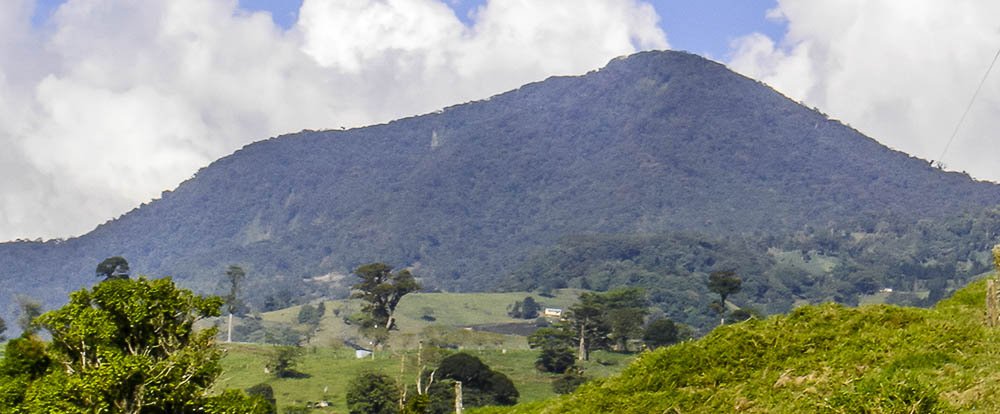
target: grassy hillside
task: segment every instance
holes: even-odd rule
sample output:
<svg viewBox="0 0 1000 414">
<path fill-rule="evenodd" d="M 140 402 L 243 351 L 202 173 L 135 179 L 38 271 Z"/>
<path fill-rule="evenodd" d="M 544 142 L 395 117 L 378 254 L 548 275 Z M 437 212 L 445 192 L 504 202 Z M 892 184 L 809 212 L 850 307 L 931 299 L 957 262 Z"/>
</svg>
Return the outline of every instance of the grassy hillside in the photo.
<svg viewBox="0 0 1000 414">
<path fill-rule="evenodd" d="M 704 338 L 643 354 L 618 376 L 588 384 L 570 396 L 519 406 L 509 410 L 491 409 L 482 411 L 490 413 L 581 413 L 604 412 L 629 413 L 706 413 L 729 412 L 764 413 L 920 413 L 953 412 L 1000 413 L 1000 359 L 996 358 L 1000 343 L 1000 330 L 983 327 L 985 281 L 980 280 L 961 290 L 932 309 L 922 309 L 877 305 L 849 308 L 834 304 L 800 307 L 790 314 L 718 328 Z"/>
<path fill-rule="evenodd" d="M 214 389 L 246 388 L 259 383 L 268 383 L 273 387 L 280 413 L 288 406 L 301 405 L 309 401 L 327 400 L 332 404 L 328 409 L 310 411 L 317 414 L 346 412 L 345 394 L 348 382 L 361 371 L 368 370 L 380 371 L 411 385 L 415 379 L 417 368 L 415 364 L 415 351 L 402 352 L 406 355 L 406 366 L 400 378 L 401 354 L 390 352 L 379 354 L 374 358 L 355 359 L 354 350 L 344 347 L 306 347 L 306 353 L 296 369 L 306 375 L 302 378 L 276 378 L 264 372 L 268 357 L 274 350 L 272 346 L 264 345 L 232 344 L 223 346 L 228 350 L 223 362 L 224 373 L 216 384 Z M 520 394 L 520 401 L 530 402 L 543 400 L 555 396 L 550 385 L 556 376 L 539 372 L 533 367 L 538 352 L 525 350 L 509 351 L 505 353 L 500 350 L 469 351 L 493 369 L 502 372 L 513 381 Z M 592 361 L 586 364 L 587 375 L 599 378 L 618 373 L 633 356 L 603 352 L 594 353 Z M 600 359 L 604 364 L 596 363 Z"/>
<path fill-rule="evenodd" d="M 554 397 L 550 384 L 557 376 L 538 372 L 534 367 L 538 352 L 529 350 L 524 336 L 502 334 L 480 331 L 482 327 L 506 324 L 533 324 L 534 320 L 513 319 L 507 315 L 507 306 L 530 295 L 544 306 L 566 308 L 576 302 L 581 289 L 560 289 L 552 292 L 552 298 L 528 292 L 484 293 L 416 293 L 405 296 L 397 309 L 399 331 L 392 334 L 387 351 L 378 353 L 375 358 L 355 359 L 354 350 L 342 344 L 344 338 L 363 343 L 354 325 L 345 324 L 344 317 L 360 310 L 361 302 L 356 300 L 331 300 L 325 302 L 326 312 L 319 325 L 319 329 L 304 348 L 305 354 L 297 370 L 305 374 L 304 378 L 276 378 L 264 372 L 269 356 L 275 352 L 274 346 L 259 344 L 223 344 L 227 352 L 223 360 L 224 372 L 215 389 L 246 388 L 259 383 L 268 383 L 274 388 L 280 409 L 310 401 L 328 400 L 333 404 L 327 411 L 317 410 L 312 412 L 346 412 L 344 394 L 348 381 L 363 370 L 376 370 L 399 378 L 402 356 L 406 358 L 403 376 L 404 382 L 411 383 L 417 370 L 415 365 L 417 340 L 447 343 L 477 356 L 493 368 L 509 376 L 521 394 L 520 401 L 532 402 Z M 599 351 L 586 366 L 587 375 L 598 378 L 619 372 L 633 356 Z M 301 305 L 260 315 L 263 325 L 272 329 L 284 326 L 302 331 L 306 327 L 295 323 Z"/>
<path fill-rule="evenodd" d="M 514 319 L 507 315 L 507 307 L 515 301 L 521 301 L 527 296 L 531 296 L 544 307 L 567 308 L 576 301 L 582 289 L 560 289 L 552 291 L 552 297 L 543 297 L 531 292 L 479 293 L 413 293 L 404 297 L 397 308 L 397 323 L 400 329 L 391 336 L 390 346 L 396 349 L 414 349 L 419 339 L 429 340 L 435 339 L 464 348 L 528 349 L 525 336 L 501 334 L 485 331 L 496 325 L 523 325 L 529 328 L 535 324 L 534 320 Z M 326 312 L 321 321 L 318 330 L 307 343 L 312 346 L 340 346 L 345 338 L 363 344 L 356 326 L 347 324 L 344 319 L 361 310 L 362 303 L 358 300 L 325 300 Z M 304 334 L 306 327 L 296 323 L 301 305 L 261 314 L 262 325 L 266 328 L 290 327 Z M 235 341 L 248 340 L 237 335 Z"/>
</svg>

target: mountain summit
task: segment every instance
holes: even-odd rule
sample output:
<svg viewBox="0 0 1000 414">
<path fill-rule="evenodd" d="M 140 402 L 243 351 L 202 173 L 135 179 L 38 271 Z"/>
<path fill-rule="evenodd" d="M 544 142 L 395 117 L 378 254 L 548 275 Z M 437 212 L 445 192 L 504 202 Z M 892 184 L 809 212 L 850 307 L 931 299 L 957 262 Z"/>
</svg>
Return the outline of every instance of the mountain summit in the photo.
<svg viewBox="0 0 1000 414">
<path fill-rule="evenodd" d="M 213 290 L 228 264 L 243 264 L 258 290 L 267 290 L 274 280 L 298 280 L 327 274 L 334 281 L 361 263 L 376 261 L 414 267 L 426 285 L 448 290 L 489 290 L 530 255 L 570 235 L 605 233 L 653 233 L 683 230 L 716 235 L 789 231 L 877 214 L 910 222 L 1000 204 L 1000 186 L 932 168 L 927 162 L 887 148 L 842 123 L 792 101 L 763 84 L 730 71 L 722 65 L 689 53 L 645 52 L 613 60 L 606 67 L 581 76 L 555 77 L 480 101 L 455 106 L 430 114 L 348 131 L 306 131 L 254 143 L 207 166 L 175 190 L 83 236 L 58 243 L 7 243 L 0 245 L 0 281 L 6 288 L 58 303 L 69 290 L 96 280 L 90 270 L 105 257 L 120 255 L 129 259 L 136 274 L 172 275 L 183 284 L 202 290 Z"/>
</svg>

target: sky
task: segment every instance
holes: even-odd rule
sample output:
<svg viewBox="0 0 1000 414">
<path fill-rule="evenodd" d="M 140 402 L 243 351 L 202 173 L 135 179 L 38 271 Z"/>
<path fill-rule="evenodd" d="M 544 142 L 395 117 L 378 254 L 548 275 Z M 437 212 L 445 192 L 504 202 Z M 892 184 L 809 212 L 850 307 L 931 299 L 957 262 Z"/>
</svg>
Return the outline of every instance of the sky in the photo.
<svg viewBox="0 0 1000 414">
<path fill-rule="evenodd" d="M 984 180 L 1000 181 L 996 134 L 1000 127 L 1000 73 L 988 77 L 957 134 L 956 126 L 1000 46 L 1000 2 L 987 0 L 373 0 L 5 0 L 0 1 L 0 204 L 0 240 L 73 237 L 81 234 L 169 191 L 208 164 L 252 142 L 305 129 L 342 129 L 384 122 L 490 96 L 555 75 L 577 75 L 602 67 L 612 58 L 645 50 L 686 50 L 726 64 L 735 71 L 763 81 L 790 98 L 831 115 L 888 146 Z M 956 138 L 941 157 L 951 135 Z"/>
</svg>

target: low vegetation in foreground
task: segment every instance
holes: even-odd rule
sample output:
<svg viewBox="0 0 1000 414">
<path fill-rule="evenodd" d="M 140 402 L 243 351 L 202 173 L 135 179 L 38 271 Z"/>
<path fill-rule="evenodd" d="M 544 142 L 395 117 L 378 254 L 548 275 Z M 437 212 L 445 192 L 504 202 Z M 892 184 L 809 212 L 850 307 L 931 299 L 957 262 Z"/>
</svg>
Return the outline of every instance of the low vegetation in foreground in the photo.
<svg viewBox="0 0 1000 414">
<path fill-rule="evenodd" d="M 707 413 L 730 412 L 761 413 L 1000 413 L 1000 361 L 996 357 L 1000 344 L 1000 331 L 984 325 L 984 302 L 986 281 L 980 279 L 931 309 L 924 309 L 878 305 L 851 308 L 835 304 L 800 307 L 789 314 L 720 327 L 704 337 L 643 354 L 619 375 L 585 384 L 574 393 L 545 401 L 479 410 L 475 413 Z"/>
</svg>

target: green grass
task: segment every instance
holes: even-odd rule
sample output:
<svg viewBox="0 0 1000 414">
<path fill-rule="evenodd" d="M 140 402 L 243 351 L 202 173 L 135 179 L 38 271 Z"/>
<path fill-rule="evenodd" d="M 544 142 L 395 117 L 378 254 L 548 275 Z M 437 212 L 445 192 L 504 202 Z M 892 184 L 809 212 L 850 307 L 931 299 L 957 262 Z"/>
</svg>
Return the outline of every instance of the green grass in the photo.
<svg viewBox="0 0 1000 414">
<path fill-rule="evenodd" d="M 813 251 L 807 252 L 808 260 L 805 259 L 800 251 L 783 251 L 774 249 L 769 251 L 778 263 L 789 265 L 803 270 L 811 274 L 821 274 L 830 272 L 841 262 L 838 258 L 825 256 Z"/>
<path fill-rule="evenodd" d="M 416 293 L 405 296 L 397 309 L 399 331 L 392 333 L 387 350 L 376 354 L 376 358 L 356 359 L 353 350 L 342 345 L 342 339 L 349 338 L 364 343 L 354 326 L 346 324 L 342 318 L 361 310 L 361 303 L 357 300 L 325 301 L 326 313 L 320 323 L 319 330 L 305 347 L 306 352 L 297 370 L 308 375 L 304 378 L 277 379 L 263 371 L 273 346 L 254 344 L 223 344 L 227 352 L 223 360 L 224 372 L 214 389 L 237 388 L 244 389 L 259 383 L 268 383 L 273 387 L 280 411 L 290 406 L 325 399 L 334 404 L 328 409 L 311 411 L 317 413 L 346 412 L 344 396 L 348 382 L 361 371 L 370 369 L 386 373 L 395 378 L 400 377 L 400 357 L 405 354 L 406 363 L 402 377 L 406 384 L 413 384 L 417 370 L 415 349 L 420 340 L 434 339 L 453 344 L 483 360 L 487 365 L 511 378 L 525 402 L 540 401 L 555 396 L 550 385 L 556 376 L 539 372 L 533 367 L 538 351 L 528 350 L 526 337 L 483 332 L 466 328 L 480 325 L 534 322 L 507 317 L 507 306 L 532 295 L 543 307 L 567 308 L 576 301 L 581 290 L 563 289 L 554 291 L 554 297 L 548 298 L 527 292 L 493 293 Z M 634 356 L 596 351 L 584 366 L 588 377 L 601 378 L 620 372 Z M 260 315 L 266 325 L 295 325 L 300 306 Z M 433 316 L 433 321 L 422 319 L 426 315 Z"/>
<path fill-rule="evenodd" d="M 302 362 L 295 368 L 308 377 L 280 379 L 264 372 L 264 366 L 273 347 L 265 345 L 229 344 L 223 347 L 228 350 L 222 361 L 224 372 L 213 389 L 239 388 L 244 389 L 259 383 L 268 383 L 273 387 L 280 412 L 289 406 L 302 404 L 308 401 L 317 401 L 325 398 L 334 405 L 325 410 L 318 409 L 311 412 L 318 413 L 346 412 L 345 393 L 348 382 L 361 371 L 369 369 L 385 373 L 395 378 L 400 376 L 400 355 L 391 352 L 379 353 L 375 358 L 356 359 L 353 350 L 343 347 L 307 347 Z M 511 379 L 521 394 L 520 401 L 530 402 L 543 400 L 555 396 L 550 385 L 555 376 L 538 372 L 534 367 L 537 351 L 518 350 L 504 351 L 495 350 L 469 351 L 472 355 L 477 356 L 493 369 L 503 373 Z M 595 351 L 591 361 L 585 363 L 587 376 L 600 378 L 615 374 L 625 367 L 634 356 Z M 401 379 L 407 384 L 413 384 L 417 370 L 415 351 L 407 351 L 405 368 Z"/>
<path fill-rule="evenodd" d="M 532 296 L 544 307 L 553 307 L 565 309 L 576 302 L 582 290 L 574 289 L 561 289 L 553 292 L 554 297 L 548 298 L 529 292 L 485 293 L 414 293 L 404 297 L 397 308 L 397 323 L 399 330 L 392 337 L 390 346 L 397 349 L 415 349 L 419 337 L 425 336 L 429 328 L 440 334 L 444 331 L 450 331 L 449 339 L 455 339 L 458 345 L 475 349 L 486 348 L 528 349 L 525 337 L 492 334 L 487 332 L 453 332 L 463 327 L 492 324 L 517 323 L 530 323 L 534 321 L 510 318 L 507 314 L 507 307 L 515 301 L 522 300 L 527 296 Z M 360 343 L 364 343 L 356 328 L 343 322 L 344 317 L 360 311 L 362 304 L 360 300 L 325 300 L 326 313 L 309 345 L 332 346 L 339 344 L 344 339 L 352 339 Z M 266 324 L 282 324 L 295 325 L 300 305 L 260 315 Z M 433 321 L 422 319 L 424 315 L 433 316 Z"/>
<path fill-rule="evenodd" d="M 729 412 L 764 413 L 1000 413 L 1000 329 L 985 327 L 982 320 L 985 281 L 976 282 L 961 290 L 931 310 L 880 305 L 849 308 L 834 304 L 801 307 L 789 314 L 717 328 L 704 338 L 643 354 L 619 375 L 586 385 L 573 395 L 506 408 L 491 408 L 478 413 L 603 413 L 706 413 Z"/>
</svg>

